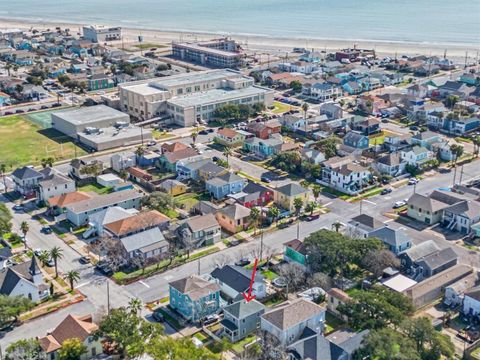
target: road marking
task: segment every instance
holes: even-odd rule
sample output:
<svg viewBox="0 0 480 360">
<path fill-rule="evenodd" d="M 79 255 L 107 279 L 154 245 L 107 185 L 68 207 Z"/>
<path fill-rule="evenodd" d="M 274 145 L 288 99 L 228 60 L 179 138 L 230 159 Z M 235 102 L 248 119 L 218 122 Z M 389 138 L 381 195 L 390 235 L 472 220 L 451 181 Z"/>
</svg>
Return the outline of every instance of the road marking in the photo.
<svg viewBox="0 0 480 360">
<path fill-rule="evenodd" d="M 145 287 L 150 288 L 150 286 L 141 280 L 138 282 L 140 283 L 145 286 Z"/>
<path fill-rule="evenodd" d="M 324 206 L 328 206 L 332 204 L 332 202 L 329 202 L 323 205 Z"/>
<path fill-rule="evenodd" d="M 86 282 L 76 286 L 77 289 L 87 285 L 90 284 L 91 281 L 87 281 L 89 282 Z"/>
<path fill-rule="evenodd" d="M 394 219 L 391 219 L 387 220 L 383 222 L 384 224 L 388 223 L 392 221 L 394 221 Z"/>
<path fill-rule="evenodd" d="M 368 200 L 363 199 L 365 200 L 361 200 L 368 203 L 369 203 L 373 205 L 378 205 L 376 203 Z"/>
</svg>

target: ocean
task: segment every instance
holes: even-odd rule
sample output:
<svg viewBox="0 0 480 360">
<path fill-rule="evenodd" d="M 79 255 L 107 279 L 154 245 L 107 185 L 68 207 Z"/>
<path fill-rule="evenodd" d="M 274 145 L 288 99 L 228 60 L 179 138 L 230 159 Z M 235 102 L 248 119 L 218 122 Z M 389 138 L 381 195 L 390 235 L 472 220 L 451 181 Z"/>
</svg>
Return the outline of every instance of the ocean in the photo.
<svg viewBox="0 0 480 360">
<path fill-rule="evenodd" d="M 310 39 L 395 41 L 396 42 L 444 44 L 459 44 L 480 47 L 480 0 L 276 0 L 60 0 L 0 0 L 0 18 L 25 19 L 33 21 L 54 21 L 72 23 L 91 23 L 170 31 L 203 32 L 231 35 L 236 34 L 258 36 Z"/>
</svg>

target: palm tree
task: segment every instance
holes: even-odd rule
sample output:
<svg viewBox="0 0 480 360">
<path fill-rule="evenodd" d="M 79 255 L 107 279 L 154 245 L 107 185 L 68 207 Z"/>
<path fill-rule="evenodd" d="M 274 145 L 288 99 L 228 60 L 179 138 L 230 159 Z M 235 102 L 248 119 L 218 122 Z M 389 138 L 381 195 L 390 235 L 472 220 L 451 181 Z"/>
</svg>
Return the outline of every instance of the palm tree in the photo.
<svg viewBox="0 0 480 360">
<path fill-rule="evenodd" d="M 66 273 L 64 279 L 68 281 L 69 282 L 71 291 L 75 290 L 74 289 L 74 283 L 78 282 L 79 278 L 80 280 L 80 275 L 78 271 L 72 270 Z"/>
<path fill-rule="evenodd" d="M 50 251 L 50 256 L 53 261 L 54 261 L 55 273 L 55 278 L 59 277 L 58 276 L 58 260 L 62 258 L 63 258 L 63 250 L 57 246 L 54 246 Z"/>
<path fill-rule="evenodd" d="M 280 215 L 280 210 L 274 204 L 268 211 L 268 216 L 273 220 L 271 221 L 277 222 Z"/>
<path fill-rule="evenodd" d="M 145 148 L 143 146 L 139 146 L 135 151 L 135 155 L 138 157 L 140 157 L 144 155 L 145 153 Z"/>
<path fill-rule="evenodd" d="M 20 229 L 23 234 L 24 238 L 24 243 L 25 249 L 27 248 L 27 244 L 26 235 L 28 233 L 29 229 L 29 225 L 27 221 L 22 221 L 20 225 Z"/>
<path fill-rule="evenodd" d="M 260 216 L 260 211 L 258 207 L 253 207 L 251 210 L 249 217 L 253 224 L 254 228 L 254 235 L 256 235 L 257 227 L 258 227 L 258 223 Z"/>
<path fill-rule="evenodd" d="M 456 167 L 457 160 L 463 155 L 464 150 L 463 146 L 457 144 L 453 144 L 451 145 L 450 146 L 450 152 L 451 150 L 453 157 L 454 155 L 454 167 Z"/>
<path fill-rule="evenodd" d="M 230 156 L 232 155 L 232 151 L 231 148 L 227 147 L 226 147 L 223 152 L 223 156 L 227 157 L 226 158 L 227 166 L 229 165 L 229 161 L 228 161 Z"/>
<path fill-rule="evenodd" d="M 304 102 L 306 103 L 303 103 L 301 107 L 304 113 L 304 117 L 305 131 L 305 136 L 307 133 L 307 123 L 306 119 L 307 115 L 307 110 L 308 112 L 309 107 L 308 103 Z"/>
<path fill-rule="evenodd" d="M 338 233 L 340 229 L 340 228 L 344 226 L 341 222 L 337 221 L 332 224 L 332 229 L 336 229 L 334 230 Z"/>
<path fill-rule="evenodd" d="M 309 214 L 312 215 L 313 215 L 313 211 L 314 211 L 317 205 L 316 202 L 310 201 L 312 202 L 308 202 L 305 208 L 306 211 L 311 213 Z"/>
<path fill-rule="evenodd" d="M 47 166 L 52 167 L 54 162 L 54 158 L 50 157 L 46 158 L 44 158 L 41 160 L 41 164 L 43 168 L 46 168 Z"/>
<path fill-rule="evenodd" d="M 43 266 L 46 266 L 48 262 L 50 259 L 50 254 L 46 251 L 42 251 L 37 257 L 40 262 L 41 262 Z"/>
<path fill-rule="evenodd" d="M 474 147 L 474 154 L 477 158 L 480 152 L 480 136 L 475 136 L 472 140 Z"/>
<path fill-rule="evenodd" d="M 6 179 L 6 164 L 2 163 L 1 165 L 0 163 L 0 175 L 2 176 L 3 180 L 4 187 L 4 191 L 7 192 Z"/>
<path fill-rule="evenodd" d="M 7 69 L 8 76 L 12 75 L 11 74 L 11 70 L 13 66 L 11 63 L 7 63 L 5 66 L 6 71 Z"/>
<path fill-rule="evenodd" d="M 299 215 L 301 210 L 303 206 L 303 200 L 299 197 L 298 197 L 294 199 L 293 203 L 295 210 L 295 211 L 297 217 Z"/>
<path fill-rule="evenodd" d="M 138 315 L 142 307 L 142 301 L 138 298 L 132 298 L 129 302 L 128 304 L 128 308 L 132 314 Z"/>
<path fill-rule="evenodd" d="M 195 148 L 195 143 L 197 138 L 199 134 L 197 130 L 193 130 L 195 131 L 192 131 L 191 136 L 193 145 Z"/>
<path fill-rule="evenodd" d="M 312 187 L 312 192 L 314 196 L 315 200 L 315 202 L 318 202 L 318 198 L 322 190 L 322 189 L 319 184 L 314 184 Z"/>
</svg>

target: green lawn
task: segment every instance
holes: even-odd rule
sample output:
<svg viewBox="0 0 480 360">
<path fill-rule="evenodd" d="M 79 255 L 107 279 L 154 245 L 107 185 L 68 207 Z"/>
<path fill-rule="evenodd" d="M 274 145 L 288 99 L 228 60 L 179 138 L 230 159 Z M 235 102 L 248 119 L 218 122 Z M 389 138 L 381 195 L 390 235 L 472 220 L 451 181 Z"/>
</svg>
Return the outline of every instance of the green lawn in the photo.
<svg viewBox="0 0 480 360">
<path fill-rule="evenodd" d="M 155 140 L 162 140 L 167 139 L 174 136 L 174 135 L 165 131 L 160 131 L 155 129 L 153 130 L 152 131 L 152 135 Z"/>
<path fill-rule="evenodd" d="M 292 108 L 291 106 L 278 101 L 274 101 L 274 106 L 275 108 L 271 111 L 276 114 L 281 114 L 288 111 Z"/>
<path fill-rule="evenodd" d="M 189 211 L 190 209 L 200 201 L 201 194 L 193 193 L 184 193 L 186 194 L 179 195 L 174 198 L 176 202 L 180 205 L 183 205 L 185 210 Z"/>
<path fill-rule="evenodd" d="M 77 188 L 78 191 L 87 192 L 92 192 L 96 193 L 100 195 L 108 194 L 108 193 L 112 192 L 113 188 L 111 187 L 105 187 L 100 185 L 96 183 L 92 184 L 88 184 Z"/>
<path fill-rule="evenodd" d="M 11 115 L 13 116 L 0 117 L 0 137 L 2 140 L 0 143 L 0 162 L 5 163 L 11 169 L 24 165 L 39 165 L 42 158 L 53 157 L 56 161 L 61 160 L 70 159 L 75 157 L 75 147 L 77 156 L 85 155 L 86 152 L 72 143 L 70 138 L 51 128 L 45 129 L 38 125 L 30 121 L 23 115 Z"/>
<path fill-rule="evenodd" d="M 142 50 L 148 50 L 152 48 L 162 48 L 166 47 L 166 45 L 150 43 L 140 43 L 133 46 L 135 47 Z"/>
<path fill-rule="evenodd" d="M 278 277 L 278 274 L 270 270 L 266 270 L 261 272 L 261 274 L 267 279 L 271 281 Z"/>
<path fill-rule="evenodd" d="M 325 329 L 325 333 L 329 333 L 338 329 L 344 324 L 344 322 L 338 318 L 328 312 L 326 312 L 325 323 L 326 327 Z"/>
<path fill-rule="evenodd" d="M 256 339 L 256 335 L 250 335 L 244 339 L 234 344 L 233 345 L 232 349 L 238 354 L 241 354 L 244 350 L 245 345 L 246 345 L 252 342 Z"/>
</svg>

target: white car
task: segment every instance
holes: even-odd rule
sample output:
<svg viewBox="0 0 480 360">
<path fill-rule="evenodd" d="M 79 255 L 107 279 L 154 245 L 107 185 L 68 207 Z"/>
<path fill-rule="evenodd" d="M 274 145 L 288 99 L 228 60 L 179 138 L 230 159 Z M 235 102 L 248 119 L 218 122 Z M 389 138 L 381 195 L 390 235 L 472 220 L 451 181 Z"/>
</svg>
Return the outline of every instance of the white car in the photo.
<svg viewBox="0 0 480 360">
<path fill-rule="evenodd" d="M 408 182 L 409 185 L 414 185 L 418 183 L 419 181 L 418 179 L 414 178 L 410 178 Z"/>
<path fill-rule="evenodd" d="M 396 209 L 401 207 L 407 204 L 405 201 L 397 201 L 396 203 L 395 201 L 393 208 Z"/>
</svg>

